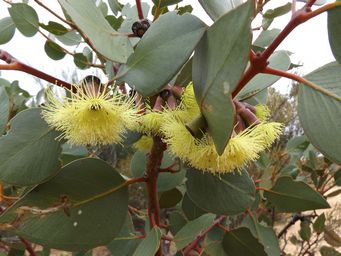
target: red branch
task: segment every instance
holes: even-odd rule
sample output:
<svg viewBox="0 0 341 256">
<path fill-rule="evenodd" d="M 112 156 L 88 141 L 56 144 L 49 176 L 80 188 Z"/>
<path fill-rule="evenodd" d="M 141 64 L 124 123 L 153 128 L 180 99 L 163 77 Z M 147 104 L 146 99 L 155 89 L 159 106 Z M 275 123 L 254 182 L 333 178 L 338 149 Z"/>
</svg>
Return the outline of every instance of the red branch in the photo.
<svg viewBox="0 0 341 256">
<path fill-rule="evenodd" d="M 0 70 L 16 70 L 21 71 L 27 73 L 51 83 L 64 88 L 69 89 L 69 90 L 74 89 L 72 85 L 66 82 L 56 78 L 36 69 L 25 64 L 21 62 L 16 59 L 6 51 L 0 49 L 0 59 L 7 63 L 8 64 L 0 64 Z"/>
<path fill-rule="evenodd" d="M 149 156 L 147 162 L 146 170 L 145 175 L 147 177 L 146 184 L 147 191 L 148 197 L 148 215 L 150 223 L 150 229 L 156 226 L 160 226 L 160 209 L 158 197 L 157 184 L 158 174 L 163 156 L 163 153 L 166 149 L 166 145 L 162 141 L 160 137 L 156 136 L 153 139 L 153 145 Z M 161 256 L 162 252 L 161 247 L 156 254 L 157 256 Z"/>
<path fill-rule="evenodd" d="M 189 255 L 190 251 L 195 249 L 200 241 L 207 235 L 207 233 L 211 231 L 215 226 L 219 226 L 222 221 L 227 217 L 225 216 L 221 216 L 219 217 L 213 221 L 213 222 L 209 227 L 204 230 L 202 230 L 198 236 L 197 236 L 195 240 L 194 240 L 187 246 L 182 250 L 182 254 L 185 255 Z"/>
<path fill-rule="evenodd" d="M 29 252 L 30 256 L 36 256 L 36 254 L 30 243 L 26 240 L 22 238 L 19 238 L 21 242 L 25 245 L 26 250 Z"/>
<path fill-rule="evenodd" d="M 143 11 L 141 3 L 141 0 L 136 0 L 136 5 L 139 19 L 142 20 L 144 19 Z"/>
<path fill-rule="evenodd" d="M 303 8 L 295 12 L 292 16 L 290 21 L 270 45 L 261 53 L 253 54 L 251 51 L 250 58 L 250 64 L 248 68 L 245 72 L 241 79 L 232 93 L 233 99 L 253 77 L 260 73 L 264 71 L 268 64 L 268 59 L 282 42 L 292 31 L 295 28 L 299 25 L 305 22 L 311 18 L 319 14 L 323 11 L 325 11 L 336 6 L 335 4 L 331 5 L 327 7 L 323 7 L 312 12 L 311 7 L 315 1 L 313 0 L 307 3 Z"/>
</svg>

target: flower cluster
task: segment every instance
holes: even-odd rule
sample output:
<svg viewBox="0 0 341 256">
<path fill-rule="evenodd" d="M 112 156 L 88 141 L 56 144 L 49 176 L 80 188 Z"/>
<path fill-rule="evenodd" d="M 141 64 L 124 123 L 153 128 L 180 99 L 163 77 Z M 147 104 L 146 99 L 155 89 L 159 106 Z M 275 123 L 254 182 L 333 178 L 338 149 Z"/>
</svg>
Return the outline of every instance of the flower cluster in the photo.
<svg viewBox="0 0 341 256">
<path fill-rule="evenodd" d="M 164 135 L 164 140 L 168 145 L 168 149 L 173 155 L 177 156 L 190 165 L 201 170 L 217 173 L 223 173 L 242 168 L 245 164 L 258 158 L 260 152 L 264 150 L 271 145 L 281 132 L 282 128 L 281 124 L 274 122 L 265 122 L 269 114 L 269 110 L 264 106 L 256 106 L 256 114 L 260 121 L 258 124 L 252 124 L 239 133 L 234 132 L 228 143 L 222 155 L 218 155 L 216 151 L 212 139 L 208 133 L 204 133 L 201 138 L 194 138 L 186 127 L 186 123 L 190 122 L 200 114 L 199 109 L 195 101 L 192 84 L 185 91 L 182 102 L 178 108 L 174 111 L 165 113 L 161 128 Z"/>
<path fill-rule="evenodd" d="M 62 132 L 61 137 L 66 139 L 69 143 L 79 145 L 98 145 L 116 143 L 122 143 L 126 129 L 137 130 L 145 135 L 133 146 L 144 151 L 150 150 L 152 143 L 151 136 L 160 136 L 168 146 L 168 150 L 174 155 L 195 168 L 216 173 L 223 173 L 238 170 L 249 162 L 258 158 L 260 152 L 270 146 L 279 135 L 282 129 L 282 125 L 275 122 L 266 122 L 270 111 L 264 106 L 250 106 L 246 109 L 243 104 L 236 102 L 237 115 L 235 128 L 225 150 L 221 156 L 217 153 L 212 139 L 208 133 L 204 131 L 200 138 L 194 138 L 185 125 L 200 116 L 200 110 L 195 99 L 193 85 L 189 84 L 184 91 L 176 107 L 171 107 L 165 104 L 155 111 L 147 107 L 144 115 L 140 116 L 137 109 L 134 105 L 134 99 L 125 99 L 123 95 L 110 91 L 106 86 L 98 87 L 93 82 L 74 86 L 76 92 L 70 91 L 72 97 L 60 99 L 54 96 L 52 92 L 48 92 L 48 102 L 43 108 L 42 115 L 49 125 Z"/>
<path fill-rule="evenodd" d="M 126 99 L 121 95 L 115 92 L 111 92 L 107 86 L 100 87 L 93 82 L 89 82 L 78 85 L 74 85 L 74 91 L 70 91 L 71 97 L 67 98 L 65 97 L 61 99 L 56 97 L 50 90 L 47 95 L 48 102 L 43 108 L 42 114 L 44 118 L 49 125 L 57 130 L 62 132 L 61 137 L 67 140 L 70 144 L 81 145 L 101 145 L 115 143 L 121 143 L 124 137 L 124 134 L 127 129 L 133 129 L 137 124 L 139 116 L 138 111 L 134 106 L 134 99 Z"/>
</svg>

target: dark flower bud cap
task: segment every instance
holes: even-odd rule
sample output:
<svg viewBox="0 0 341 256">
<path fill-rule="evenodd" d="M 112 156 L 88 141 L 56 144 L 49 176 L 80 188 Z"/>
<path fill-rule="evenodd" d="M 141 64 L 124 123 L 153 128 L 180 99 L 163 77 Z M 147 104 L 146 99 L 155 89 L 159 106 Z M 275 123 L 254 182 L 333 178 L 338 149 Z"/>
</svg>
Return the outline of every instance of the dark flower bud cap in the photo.
<svg viewBox="0 0 341 256">
<path fill-rule="evenodd" d="M 146 31 L 147 31 L 151 24 L 151 23 L 148 19 L 144 19 L 133 23 L 132 27 L 132 31 L 134 34 L 135 35 L 139 37 L 142 37 Z"/>
</svg>

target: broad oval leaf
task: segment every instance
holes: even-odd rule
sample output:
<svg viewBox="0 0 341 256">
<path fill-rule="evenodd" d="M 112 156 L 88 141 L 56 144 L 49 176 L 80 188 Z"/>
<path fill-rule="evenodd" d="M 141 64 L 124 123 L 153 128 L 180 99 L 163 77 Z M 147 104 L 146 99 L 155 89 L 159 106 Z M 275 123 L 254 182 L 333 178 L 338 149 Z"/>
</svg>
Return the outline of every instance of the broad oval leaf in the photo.
<svg viewBox="0 0 341 256">
<path fill-rule="evenodd" d="M 253 14 L 253 1 L 249 1 L 229 12 L 216 21 L 208 30 L 196 48 L 193 60 L 193 80 L 196 99 L 207 122 L 208 126 L 208 130 L 213 139 L 218 155 L 223 153 L 232 132 L 234 123 L 234 107 L 232 100 L 231 93 L 236 86 L 242 75 L 248 60 L 249 50 L 251 42 L 251 33 L 250 29 L 251 17 Z"/>
<path fill-rule="evenodd" d="M 33 108 L 21 112 L 14 117 L 10 122 L 11 128 L 6 136 L 0 137 L 0 180 L 6 183 L 21 186 L 25 186 L 38 184 L 48 179 L 59 171 L 61 164 L 59 160 L 59 156 L 61 152 L 60 142 L 56 138 L 59 134 L 48 126 L 45 121 L 40 117 L 41 110 L 37 108 Z"/>
<path fill-rule="evenodd" d="M 11 17 L 5 17 L 0 20 L 0 44 L 4 44 L 10 41 L 14 35 L 15 33 L 15 25 L 12 20 Z"/>
<path fill-rule="evenodd" d="M 328 34 L 330 46 L 333 54 L 336 60 L 340 63 L 341 63 L 341 25 L 340 27 L 341 19 L 341 6 L 340 6 L 333 8 L 328 11 Z"/>
<path fill-rule="evenodd" d="M 178 15 L 174 12 L 170 12 L 161 16 L 152 25 L 143 36 L 138 44 L 134 53 L 129 58 L 126 64 L 122 66 L 117 75 L 119 79 L 126 82 L 137 90 L 143 96 L 150 96 L 155 94 L 174 77 L 188 59 L 205 31 L 205 24 L 198 18 L 190 14 Z"/>
<path fill-rule="evenodd" d="M 133 225 L 131 214 L 127 214 L 127 216 L 122 228 L 121 229 L 119 233 L 112 242 L 110 242 L 107 246 L 108 250 L 111 252 L 112 256 L 132 256 L 138 245 L 140 244 L 141 240 L 139 237 L 139 234 L 135 232 L 134 223 Z"/>
<path fill-rule="evenodd" d="M 52 41 L 48 40 L 47 40 L 44 46 L 44 49 L 46 53 L 51 59 L 55 60 L 59 60 L 64 58 L 66 54 L 63 50 L 62 47 Z"/>
<path fill-rule="evenodd" d="M 265 74 L 258 74 L 244 87 L 238 95 L 238 98 L 242 100 L 249 98 L 255 95 L 273 84 L 278 80 L 281 78 L 278 76 L 271 75 Z M 289 69 L 291 62 L 290 58 L 287 52 L 285 51 L 278 51 L 276 52 L 270 56 L 269 61 L 269 67 L 270 67 L 281 70 L 286 71 Z"/>
<path fill-rule="evenodd" d="M 9 13 L 16 27 L 24 36 L 31 37 L 35 35 L 38 31 L 39 27 L 39 18 L 35 10 L 30 6 L 24 3 L 12 3 L 10 8 L 8 8 Z"/>
<path fill-rule="evenodd" d="M 294 181 L 291 177 L 287 176 L 283 176 L 278 178 L 274 186 L 270 189 L 264 191 L 264 196 L 268 201 L 274 205 L 277 211 L 284 212 L 296 212 L 310 210 L 329 208 L 330 207 L 328 203 L 320 194 L 305 183 L 301 181 Z"/>
<path fill-rule="evenodd" d="M 274 28 L 275 29 L 267 30 L 262 30 L 262 31 L 253 43 L 255 46 L 263 48 L 269 46 L 278 35 L 281 31 L 280 29 Z"/>
<path fill-rule="evenodd" d="M 118 2 L 120 1 L 116 0 L 108 0 L 108 3 L 110 8 L 115 15 L 117 15 L 119 11 L 121 11 L 123 7 L 123 5 Z"/>
<path fill-rule="evenodd" d="M 176 243 L 177 250 L 180 250 L 193 241 L 200 232 L 200 231 L 204 230 L 210 226 L 214 220 L 215 219 L 215 215 L 211 214 L 205 214 L 198 218 L 185 224 L 176 234 L 174 238 L 174 242 Z"/>
<path fill-rule="evenodd" d="M 329 92 L 332 95 L 328 95 L 304 85 L 300 85 L 298 97 L 298 111 L 299 119 L 307 137 L 314 146 L 327 157 L 339 164 L 341 164 L 341 98 L 341 65 L 335 62 L 332 62 L 320 68 L 305 76 L 306 79 L 310 81 Z M 335 97 L 330 96 L 335 94 Z"/>
<path fill-rule="evenodd" d="M 248 228 L 244 227 L 239 228 L 235 229 L 226 233 L 223 239 L 223 247 L 228 256 L 242 255 L 255 256 L 268 256 L 264 249 L 263 245 L 254 237 Z"/>
<path fill-rule="evenodd" d="M 199 0 L 199 2 L 203 8 L 210 17 L 211 19 L 215 21 L 216 20 L 224 14 L 229 11 L 241 4 L 243 3 L 243 0 L 209 0 L 211 1 L 203 0 Z"/>
<path fill-rule="evenodd" d="M 58 0 L 61 5 L 67 12 L 80 29 L 87 35 L 97 51 L 110 60 L 121 63 L 125 63 L 130 55 L 133 51 L 132 47 L 127 36 L 119 33 L 112 28 L 105 19 L 100 10 L 96 6 L 94 1 L 90 0 L 85 0 L 81 1 L 77 0 Z"/>
<path fill-rule="evenodd" d="M 47 25 L 43 24 L 40 24 L 40 26 L 49 32 L 55 35 L 63 35 L 67 33 L 68 31 L 67 27 L 66 29 L 62 24 L 52 21 L 49 21 Z"/>
<path fill-rule="evenodd" d="M 77 67 L 81 69 L 85 69 L 89 67 L 89 65 L 88 58 L 82 53 L 75 53 L 73 57 L 74 57 L 74 62 Z"/>
<path fill-rule="evenodd" d="M 59 36 L 56 36 L 57 39 L 64 44 L 70 46 L 76 45 L 80 44 L 81 40 L 82 39 L 80 35 L 74 31 L 71 31 Z"/>
<path fill-rule="evenodd" d="M 256 217 L 248 215 L 243 221 L 242 225 L 248 228 L 253 236 L 258 239 L 258 240 L 264 247 L 265 252 L 270 256 L 280 255 L 281 254 L 277 237 L 272 227 L 269 227 L 259 223 Z"/>
<path fill-rule="evenodd" d="M 163 191 L 159 197 L 159 202 L 160 208 L 171 208 L 175 206 L 180 202 L 183 197 L 182 193 L 176 188 L 174 188 L 172 189 L 164 192 Z"/>
<path fill-rule="evenodd" d="M 188 220 L 193 220 L 201 216 L 206 213 L 206 212 L 197 206 L 189 197 L 187 193 L 185 193 L 185 194 L 182 201 L 181 207 L 184 213 Z"/>
<path fill-rule="evenodd" d="M 186 184 L 187 188 L 187 193 L 189 197 L 197 206 L 205 211 L 220 214 L 232 215 L 240 213 L 244 211 L 249 207 L 251 207 L 255 199 L 256 190 L 253 181 L 245 170 L 240 171 L 240 173 L 230 173 L 219 175 L 219 176 L 193 169 L 187 169 L 187 180 Z"/>
<path fill-rule="evenodd" d="M 22 217 L 18 220 L 20 224 L 14 230 L 17 235 L 35 243 L 40 244 L 49 248 L 55 248 L 70 251 L 75 251 L 86 250 L 101 245 L 109 243 L 119 232 L 123 224 L 126 217 L 128 204 L 128 188 L 123 186 L 124 180 L 118 172 L 102 160 L 91 158 L 84 158 L 73 162 L 63 167 L 59 174 L 47 182 L 37 186 L 30 191 L 5 212 L 0 218 L 0 222 L 12 222 L 17 216 L 18 212 L 23 213 Z M 45 211 L 44 216 L 30 211 L 33 207 Z"/>
<path fill-rule="evenodd" d="M 173 173 L 165 172 L 159 173 L 158 180 L 158 191 L 162 192 L 170 190 L 182 183 L 185 177 L 186 172 L 185 168 L 180 168 L 179 172 Z M 136 151 L 131 162 L 131 171 L 134 177 L 142 177 L 146 167 L 147 157 L 145 153 L 140 151 Z M 176 161 L 169 153 L 165 152 L 160 168 L 166 168 L 172 165 Z M 177 168 L 177 166 L 174 167 Z"/>
<path fill-rule="evenodd" d="M 9 107 L 10 101 L 9 103 L 9 98 L 4 88 L 5 87 L 0 86 L 0 135 L 2 135 L 4 133 L 8 119 L 9 113 Z"/>
<path fill-rule="evenodd" d="M 161 233 L 161 229 L 157 227 L 152 228 L 147 234 L 145 239 L 140 243 L 133 255 L 134 256 L 148 256 L 155 255 L 160 245 L 162 232 Z"/>
</svg>

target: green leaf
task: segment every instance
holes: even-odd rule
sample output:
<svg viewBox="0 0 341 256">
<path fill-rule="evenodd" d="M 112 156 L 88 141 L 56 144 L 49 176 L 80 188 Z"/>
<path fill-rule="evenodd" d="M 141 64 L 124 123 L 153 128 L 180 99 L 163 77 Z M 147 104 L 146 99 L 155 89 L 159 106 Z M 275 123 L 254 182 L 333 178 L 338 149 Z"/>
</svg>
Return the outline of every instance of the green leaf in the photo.
<svg viewBox="0 0 341 256">
<path fill-rule="evenodd" d="M 122 10 L 123 6 L 124 5 L 120 4 L 118 0 L 108 0 L 108 3 L 110 8 L 115 15 L 119 14 L 117 13 L 120 12 Z"/>
<path fill-rule="evenodd" d="M 179 86 L 185 87 L 186 86 L 192 81 L 192 60 L 194 59 L 190 58 L 182 68 L 178 74 L 174 83 L 174 85 Z"/>
<path fill-rule="evenodd" d="M 305 241 L 309 241 L 311 236 L 311 233 L 310 222 L 305 220 L 303 221 L 301 221 L 300 226 L 299 234 L 302 240 Z"/>
<path fill-rule="evenodd" d="M 272 42 L 278 35 L 281 31 L 282 30 L 278 29 L 274 28 L 275 29 L 268 30 L 264 30 L 262 31 L 254 42 L 253 45 L 264 48 L 271 44 Z"/>
<path fill-rule="evenodd" d="M 341 142 L 339 138 L 341 138 L 341 86 L 341 65 L 336 62 L 332 62 L 320 68 L 305 76 L 305 79 L 310 81 L 339 98 L 332 97 L 321 92 L 304 85 L 300 85 L 298 97 L 298 111 L 299 119 L 307 137 L 312 144 L 322 153 L 331 160 L 341 165 Z"/>
<path fill-rule="evenodd" d="M 194 220 L 189 222 L 181 229 L 177 232 L 174 238 L 174 241 L 178 250 L 180 250 L 193 241 L 200 232 L 200 231 L 204 230 L 210 226 L 215 218 L 215 215 L 211 214 L 206 214 Z"/>
<path fill-rule="evenodd" d="M 321 256 L 340 256 L 340 252 L 335 249 L 336 248 L 325 246 L 325 245 L 321 247 L 320 250 Z"/>
<path fill-rule="evenodd" d="M 155 255 L 160 245 L 161 237 L 162 233 L 160 229 L 161 228 L 155 227 L 147 233 L 146 237 L 139 245 L 133 255 L 134 256 L 148 256 Z"/>
<path fill-rule="evenodd" d="M 244 87 L 238 95 L 238 99 L 242 100 L 246 99 L 256 94 L 270 86 L 280 79 L 280 77 L 278 76 L 263 74 L 258 74 Z M 290 58 L 287 52 L 285 51 L 278 51 L 276 52 L 270 56 L 269 61 L 269 67 L 270 67 L 281 70 L 286 71 L 289 69 L 291 63 Z"/>
<path fill-rule="evenodd" d="M 11 17 L 5 17 L 0 20 L 0 45 L 3 44 L 5 44 L 11 40 L 14 35 L 15 31 L 15 25 L 12 20 Z"/>
<path fill-rule="evenodd" d="M 117 18 L 116 17 L 112 15 L 109 15 L 105 17 L 105 18 L 110 25 L 113 29 L 117 30 L 119 29 L 121 25 L 124 20 L 122 16 L 121 16 Z"/>
<path fill-rule="evenodd" d="M 247 216 L 243 221 L 243 226 L 246 226 L 250 231 L 254 237 L 258 239 L 258 240 L 264 247 L 265 252 L 269 255 L 280 255 L 281 253 L 279 246 L 279 243 L 276 235 L 274 231 L 271 227 L 263 226 L 265 225 L 260 224 L 254 216 Z"/>
<path fill-rule="evenodd" d="M 119 79 L 126 82 L 137 90 L 143 97 L 154 95 L 173 78 L 190 56 L 194 48 L 202 36 L 205 30 L 205 24 L 199 19 L 193 15 L 187 14 L 180 16 L 173 12 L 169 12 L 156 20 L 143 36 L 138 44 L 134 53 L 129 58 L 126 65 L 122 66 L 117 75 Z"/>
<path fill-rule="evenodd" d="M 74 59 L 74 62 L 77 67 L 81 69 L 85 69 L 89 67 L 89 63 L 87 57 L 82 53 L 77 53 L 73 55 Z"/>
<path fill-rule="evenodd" d="M 192 13 L 193 9 L 194 8 L 190 5 L 186 5 L 186 6 L 177 7 L 177 14 L 182 15 L 186 13 Z"/>
<path fill-rule="evenodd" d="M 12 3 L 10 8 L 8 8 L 9 13 L 16 27 L 23 35 L 27 37 L 31 37 L 35 35 L 38 31 L 39 27 L 39 19 L 37 14 L 35 10 L 30 6 L 24 3 Z"/>
<path fill-rule="evenodd" d="M 187 221 L 185 217 L 182 213 L 183 212 L 177 211 L 172 211 L 169 216 L 169 220 L 170 224 L 169 223 L 169 228 L 173 236 L 174 235 L 187 223 Z"/>
<path fill-rule="evenodd" d="M 215 241 L 210 243 L 206 246 L 205 245 L 204 252 L 207 253 L 202 255 L 204 256 L 227 256 L 227 255 L 224 250 L 222 244 L 222 242 Z"/>
<path fill-rule="evenodd" d="M 83 146 L 78 146 L 67 144 L 63 144 L 62 149 L 62 153 L 61 160 L 63 161 L 63 165 L 64 165 L 78 159 L 85 157 L 89 155 L 88 150 Z"/>
<path fill-rule="evenodd" d="M 44 49 L 46 53 L 51 59 L 55 60 L 59 60 L 64 58 L 66 54 L 62 48 L 62 47 L 55 43 L 55 42 L 48 40 L 47 40 L 44 46 Z"/>
<path fill-rule="evenodd" d="M 2 255 L 0 251 L 0 256 L 24 256 L 25 254 L 25 249 L 22 249 L 10 248 L 9 252 L 7 253 L 9 254 L 4 254 Z"/>
<path fill-rule="evenodd" d="M 292 5 L 289 1 L 288 3 L 282 6 L 278 7 L 274 9 L 270 9 L 266 11 L 263 15 L 263 17 L 269 19 L 273 19 L 277 17 L 281 16 L 291 11 L 291 7 Z"/>
<path fill-rule="evenodd" d="M 170 190 L 182 183 L 185 177 L 186 171 L 184 168 L 181 168 L 179 172 L 175 173 L 163 172 L 159 173 L 158 180 L 158 191 L 161 192 Z M 143 176 L 147 161 L 145 153 L 140 151 L 136 151 L 131 162 L 130 168 L 132 173 L 134 177 L 139 177 Z M 171 166 L 175 160 L 167 151 L 164 155 L 160 168 L 165 168 Z"/>
<path fill-rule="evenodd" d="M 81 1 L 75 0 L 59 0 L 59 2 L 79 28 L 83 31 L 90 40 L 97 51 L 110 60 L 121 63 L 125 63 L 130 55 L 133 51 L 132 47 L 127 36 L 116 32 L 108 23 L 100 11 L 92 0 L 85 0 Z"/>
<path fill-rule="evenodd" d="M 234 108 L 231 95 L 245 69 L 248 59 L 251 40 L 250 24 L 253 13 L 253 1 L 249 1 L 241 5 L 224 15 L 211 26 L 198 45 L 193 58 L 193 80 L 196 99 L 207 122 L 208 126 L 208 130 L 213 139 L 218 154 L 222 155 L 232 132 L 234 124 Z"/>
<path fill-rule="evenodd" d="M 162 193 L 161 194 L 160 199 L 159 197 L 160 208 L 169 208 L 173 207 L 179 203 L 183 197 L 181 192 L 178 189 L 174 188 L 173 189 L 166 191 Z"/>
<path fill-rule="evenodd" d="M 252 205 L 255 199 L 255 187 L 253 181 L 245 170 L 240 171 L 240 173 L 230 173 L 218 175 L 214 175 L 209 173 L 193 169 L 187 169 L 187 179 L 186 183 L 188 196 L 197 206 L 205 211 L 219 214 L 234 215 L 242 212 Z"/>
<path fill-rule="evenodd" d="M 274 186 L 270 189 L 264 192 L 264 197 L 275 206 L 277 211 L 284 212 L 296 212 L 310 210 L 321 209 L 330 207 L 326 200 L 316 191 L 309 186 L 305 183 L 301 181 L 294 181 L 291 177 L 283 176 L 278 178 Z"/>
<path fill-rule="evenodd" d="M 106 3 L 101 0 L 98 5 L 98 7 L 104 17 L 105 16 L 108 14 L 108 5 Z"/>
<path fill-rule="evenodd" d="M 243 3 L 243 1 L 241 0 L 212 0 L 208 1 L 204 0 L 199 0 L 199 2 L 203 8 L 210 17 L 211 19 L 215 21 L 216 20 L 227 12 L 235 8 L 239 5 Z"/>
<path fill-rule="evenodd" d="M 206 213 L 205 211 L 200 208 L 196 205 L 194 203 L 189 197 L 187 193 L 185 193 L 185 194 L 182 201 L 182 208 L 183 212 L 187 218 L 189 220 L 193 220 L 201 216 Z"/>
<path fill-rule="evenodd" d="M 241 227 L 226 233 L 223 239 L 223 247 L 227 256 L 245 255 L 252 256 L 268 256 L 264 249 L 263 245 L 253 236 L 249 229 L 245 227 Z"/>
<path fill-rule="evenodd" d="M 319 215 L 313 224 L 313 228 L 315 232 L 319 234 L 323 232 L 325 228 L 325 220 L 326 222 L 325 214 L 323 213 L 320 215 Z"/>
<path fill-rule="evenodd" d="M 77 251 L 86 250 L 101 245 L 109 243 L 119 232 L 126 218 L 128 202 L 128 188 L 123 186 L 124 180 L 118 172 L 102 160 L 91 158 L 85 158 L 73 162 L 63 167 L 59 174 L 47 182 L 37 186 L 30 191 L 6 211 L 0 218 L 0 222 L 12 222 L 17 216 L 17 212 L 22 211 L 23 207 L 39 209 L 47 211 L 59 206 L 59 210 L 41 215 L 24 211 L 24 215 L 19 220 L 20 224 L 16 227 L 15 232 L 17 235 L 34 243 L 40 244 L 47 247 L 70 251 Z M 60 207 L 64 201 L 64 210 Z"/>
<path fill-rule="evenodd" d="M 72 46 L 80 44 L 82 38 L 81 37 L 78 33 L 74 31 L 71 31 L 67 33 L 60 36 L 56 36 L 57 39 L 64 44 L 70 46 Z"/>
<path fill-rule="evenodd" d="M 66 29 L 62 24 L 52 21 L 49 21 L 47 25 L 41 23 L 40 26 L 49 32 L 55 35 L 63 35 L 67 33 L 68 31 L 67 27 Z"/>
<path fill-rule="evenodd" d="M 21 112 L 14 117 L 11 121 L 11 128 L 8 134 L 0 139 L 0 180 L 6 183 L 16 185 L 23 186 L 34 185 L 45 181 L 58 172 L 60 168 L 61 164 L 58 158 L 61 151 L 60 142 L 55 138 L 60 134 L 50 128 L 41 117 L 41 110 L 37 108 L 33 108 Z"/>
<path fill-rule="evenodd" d="M 341 186 L 341 169 L 340 169 L 334 174 L 334 178 L 336 185 Z"/>
<path fill-rule="evenodd" d="M 4 132 L 8 121 L 9 111 L 9 98 L 4 88 L 5 87 L 0 87 L 0 134 L 1 136 Z"/>
<path fill-rule="evenodd" d="M 140 243 L 141 241 L 142 240 L 137 237 L 140 235 L 136 234 L 135 235 L 135 231 L 131 216 L 128 213 L 127 216 L 122 228 L 120 232 L 113 241 L 108 244 L 107 247 L 112 254 L 112 256 L 132 256 L 137 247 Z"/>
<path fill-rule="evenodd" d="M 160 8 L 166 7 L 172 5 L 176 4 L 182 1 L 183 0 L 152 0 L 154 4 Z"/>
</svg>

